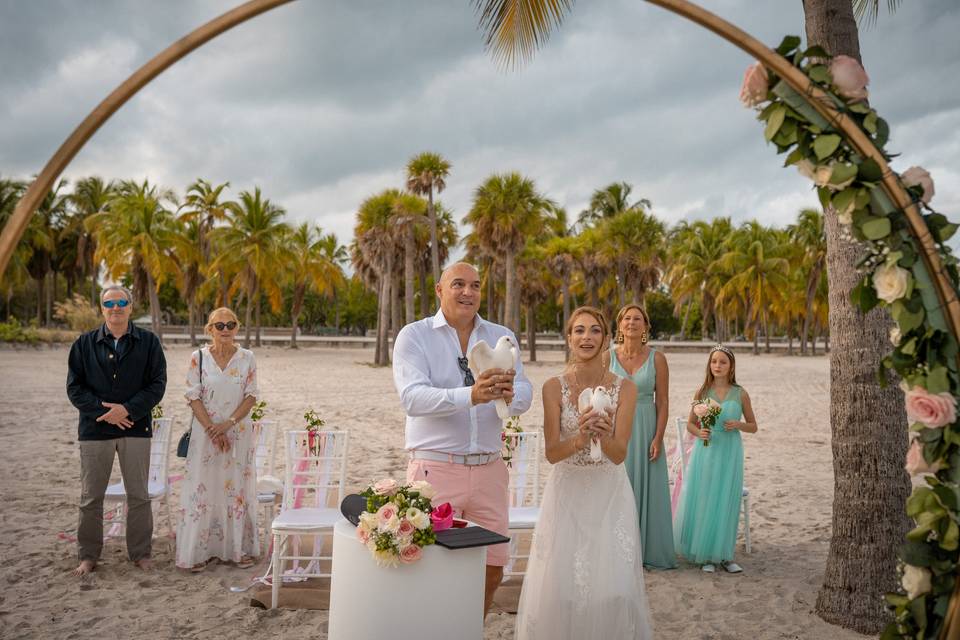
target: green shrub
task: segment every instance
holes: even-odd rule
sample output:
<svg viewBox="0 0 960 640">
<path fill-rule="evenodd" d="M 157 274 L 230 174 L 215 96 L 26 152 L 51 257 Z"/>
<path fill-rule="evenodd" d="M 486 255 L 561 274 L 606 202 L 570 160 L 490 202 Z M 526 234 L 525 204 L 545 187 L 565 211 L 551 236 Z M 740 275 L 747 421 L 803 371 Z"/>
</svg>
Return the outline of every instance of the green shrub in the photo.
<svg viewBox="0 0 960 640">
<path fill-rule="evenodd" d="M 103 322 L 99 309 L 91 305 L 83 294 L 75 293 L 71 298 L 63 302 L 54 303 L 55 311 L 54 315 L 56 319 L 66 324 L 71 330 L 83 332 L 95 329 Z"/>
</svg>

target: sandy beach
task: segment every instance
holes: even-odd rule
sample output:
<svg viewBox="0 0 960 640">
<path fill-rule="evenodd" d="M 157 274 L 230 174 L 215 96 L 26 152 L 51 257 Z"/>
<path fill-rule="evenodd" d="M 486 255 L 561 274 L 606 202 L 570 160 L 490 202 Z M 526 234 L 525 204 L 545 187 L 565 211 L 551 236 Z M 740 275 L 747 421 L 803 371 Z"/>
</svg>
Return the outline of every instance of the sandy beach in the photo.
<svg viewBox="0 0 960 640">
<path fill-rule="evenodd" d="M 246 583 L 255 571 L 219 565 L 198 576 L 175 569 L 167 540 L 154 540 L 155 571 L 143 573 L 127 562 L 123 541 L 108 541 L 98 571 L 82 580 L 68 574 L 76 566 L 76 546 L 66 539 L 76 530 L 79 478 L 76 413 L 65 396 L 67 348 L 0 350 L 0 576 L 0 638 L 326 638 L 327 611 L 265 610 L 249 606 L 249 595 L 230 593 L 228 586 Z M 753 554 L 745 555 L 741 539 L 737 556 L 746 573 L 706 575 L 687 563 L 675 571 L 646 573 L 646 585 L 659 638 L 843 639 L 864 637 L 825 623 L 812 612 L 828 550 L 833 489 L 829 420 L 829 364 L 827 358 L 738 354 L 737 379 L 751 394 L 760 429 L 756 435 L 745 434 L 746 483 L 752 494 Z M 401 479 L 407 462 L 403 448 L 403 416 L 389 368 L 372 368 L 372 352 L 359 349 L 286 349 L 275 347 L 257 350 L 262 398 L 269 403 L 267 416 L 287 428 L 301 428 L 303 411 L 312 407 L 333 427 L 351 431 L 349 484 L 352 489 L 385 475 Z M 707 351 L 700 353 L 669 353 L 671 417 L 684 414 L 702 378 Z M 166 415 L 175 417 L 174 439 L 185 429 L 190 413 L 182 397 L 190 348 L 167 348 L 169 380 L 163 407 Z M 526 429 L 542 425 L 539 387 L 561 369 L 561 352 L 548 352 L 526 369 L 535 389 L 534 405 L 521 421 Z M 499 612 L 487 618 L 485 638 L 513 638 L 514 615 Z M 183 474 L 183 460 L 173 457 L 171 475 Z M 667 433 L 667 448 L 676 440 L 671 420 Z"/>
</svg>

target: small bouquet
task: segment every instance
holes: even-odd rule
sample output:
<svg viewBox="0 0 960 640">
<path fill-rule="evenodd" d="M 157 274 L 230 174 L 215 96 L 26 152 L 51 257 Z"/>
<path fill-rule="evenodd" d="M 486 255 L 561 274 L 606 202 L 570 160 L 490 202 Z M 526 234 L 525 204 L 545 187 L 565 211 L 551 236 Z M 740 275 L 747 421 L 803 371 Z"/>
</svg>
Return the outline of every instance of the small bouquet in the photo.
<svg viewBox="0 0 960 640">
<path fill-rule="evenodd" d="M 267 403 L 264 401 L 257 401 L 253 406 L 251 411 L 250 416 L 252 422 L 256 423 L 260 422 L 263 418 L 265 412 L 265 408 Z"/>
<path fill-rule="evenodd" d="M 698 418 L 699 423 L 701 427 L 711 431 L 716 421 L 722 410 L 721 405 L 711 398 L 696 400 L 693 404 L 693 412 Z M 702 442 L 705 447 L 709 446 L 710 439 L 708 438 Z"/>
<path fill-rule="evenodd" d="M 425 481 L 416 481 L 410 484 L 400 485 L 393 479 L 383 479 L 367 487 L 360 495 L 366 499 L 366 511 L 360 514 L 357 530 L 357 537 L 370 551 L 375 561 L 381 566 L 397 567 L 399 563 L 411 564 L 421 558 L 422 548 L 436 542 L 435 530 L 449 527 L 452 523 L 452 509 L 447 502 L 433 510 L 431 499 L 435 494 L 434 487 Z"/>
<path fill-rule="evenodd" d="M 311 408 L 303 415 L 306 422 L 306 429 L 308 433 L 307 445 L 309 450 L 312 455 L 316 456 L 320 455 L 321 448 L 318 437 L 318 433 L 325 424 L 325 421 L 319 417 L 317 413 Z"/>
<path fill-rule="evenodd" d="M 506 421 L 501 435 L 501 439 L 503 443 L 503 449 L 502 458 L 508 467 L 512 467 L 512 463 L 513 453 L 518 441 L 517 434 L 523 433 L 523 429 L 520 424 L 520 416 L 512 416 Z"/>
</svg>

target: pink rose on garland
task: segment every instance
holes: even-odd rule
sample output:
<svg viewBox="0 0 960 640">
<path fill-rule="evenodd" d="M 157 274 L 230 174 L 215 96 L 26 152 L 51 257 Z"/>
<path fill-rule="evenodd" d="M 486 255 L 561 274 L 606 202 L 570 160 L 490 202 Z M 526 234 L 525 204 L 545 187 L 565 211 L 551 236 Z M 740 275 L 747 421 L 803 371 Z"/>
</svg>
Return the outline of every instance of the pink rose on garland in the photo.
<svg viewBox="0 0 960 640">
<path fill-rule="evenodd" d="M 758 106 L 767 100 L 768 86 L 768 75 L 764 66 L 759 62 L 748 67 L 745 73 L 739 97 L 740 101 L 747 107 L 753 108 Z"/>
<path fill-rule="evenodd" d="M 940 468 L 940 463 L 936 462 L 932 464 L 927 463 L 923 454 L 923 447 L 919 439 L 913 439 L 907 454 L 906 459 L 905 469 L 912 477 L 920 475 L 931 474 L 936 473 Z"/>
<path fill-rule="evenodd" d="M 937 428 L 952 424 L 956 421 L 956 400 L 950 393 L 944 392 L 936 394 L 931 394 L 921 387 L 914 387 L 905 394 L 905 402 L 908 419 L 911 423 L 918 422 L 929 428 Z"/>
<path fill-rule="evenodd" d="M 859 62 L 850 56 L 838 55 L 831 60 L 829 70 L 835 87 L 840 95 L 852 101 L 858 101 L 866 99 L 869 94 L 865 87 L 869 82 L 869 78 L 866 72 Z"/>
<path fill-rule="evenodd" d="M 924 204 L 928 204 L 935 194 L 934 185 L 932 178 L 928 172 L 921 167 L 913 166 L 906 170 L 901 177 L 905 186 L 909 187 L 918 185 L 922 187 L 923 193 L 921 200 Z"/>
<path fill-rule="evenodd" d="M 410 544 L 400 549 L 400 560 L 404 563 L 410 563 L 415 562 L 420 559 L 422 554 L 421 549 L 417 544 Z"/>
<path fill-rule="evenodd" d="M 452 527 L 453 519 L 453 510 L 451 505 L 447 502 L 440 505 L 434 508 L 430 516 L 434 532 L 442 531 Z"/>
</svg>

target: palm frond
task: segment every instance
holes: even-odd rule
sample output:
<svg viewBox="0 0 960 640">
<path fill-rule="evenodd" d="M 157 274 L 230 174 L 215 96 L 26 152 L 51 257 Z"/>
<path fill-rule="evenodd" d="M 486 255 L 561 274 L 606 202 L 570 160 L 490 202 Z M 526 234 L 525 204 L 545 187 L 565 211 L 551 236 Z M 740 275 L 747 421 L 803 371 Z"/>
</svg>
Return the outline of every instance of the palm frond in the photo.
<svg viewBox="0 0 960 640">
<path fill-rule="evenodd" d="M 573 0 L 475 0 L 479 21 L 479 26 L 485 36 L 485 46 L 499 64 L 508 68 L 516 68 L 529 61 L 537 50 L 545 44 L 554 28 L 559 27 L 566 14 L 572 9 Z"/>
<path fill-rule="evenodd" d="M 853 7 L 855 16 L 860 23 L 869 26 L 875 25 L 878 18 L 880 7 L 880 0 L 853 0 Z M 894 13 L 903 0 L 887 0 L 888 13 Z"/>
</svg>

